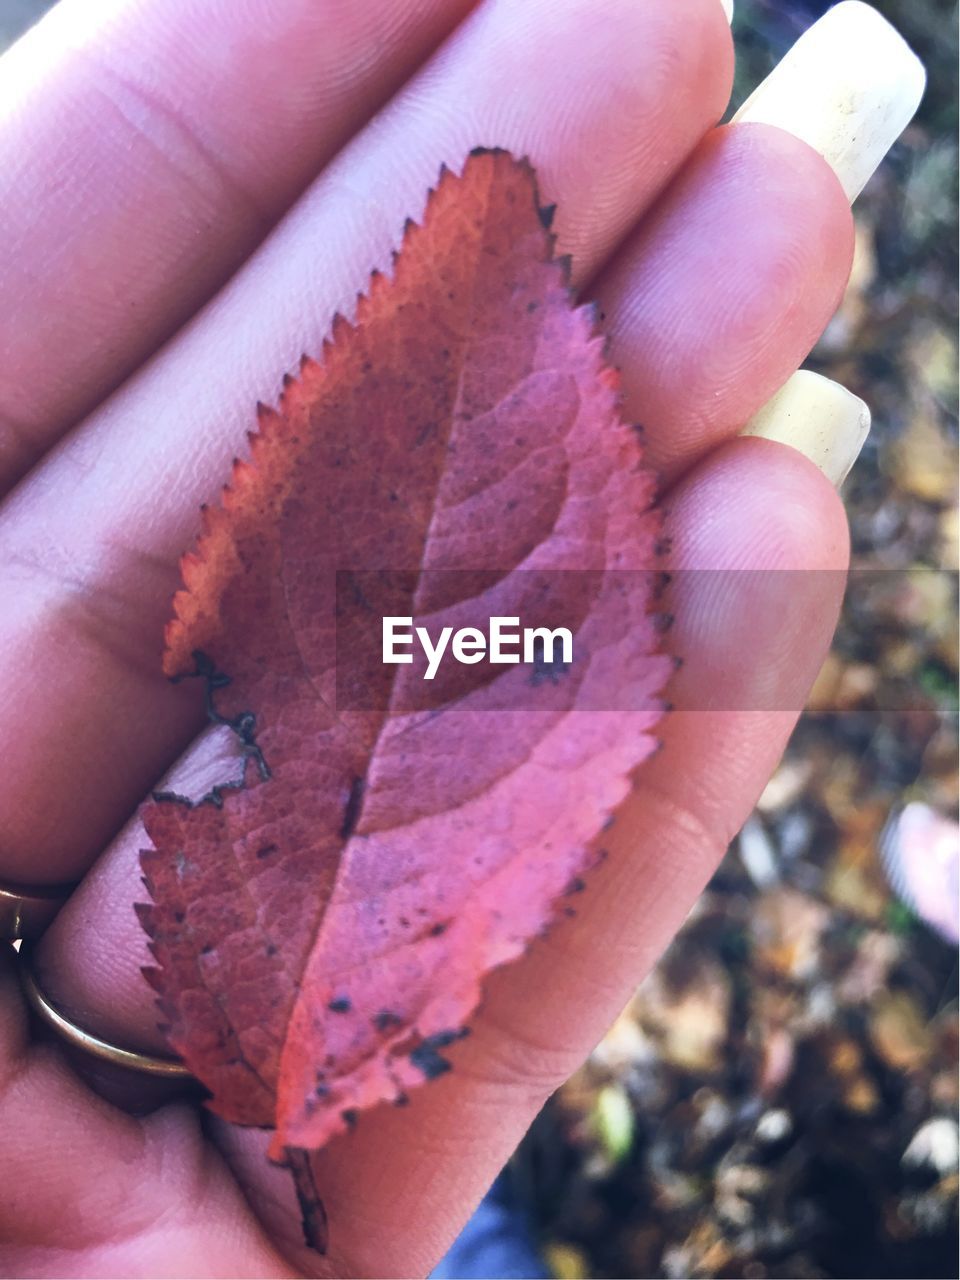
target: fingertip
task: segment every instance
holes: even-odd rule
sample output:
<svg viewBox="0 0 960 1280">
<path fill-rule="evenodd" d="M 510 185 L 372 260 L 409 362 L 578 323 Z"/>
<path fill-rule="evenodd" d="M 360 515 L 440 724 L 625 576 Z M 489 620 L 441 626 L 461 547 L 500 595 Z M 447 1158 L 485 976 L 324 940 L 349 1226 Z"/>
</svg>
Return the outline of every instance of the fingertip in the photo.
<svg viewBox="0 0 960 1280">
<path fill-rule="evenodd" d="M 675 474 L 713 444 L 732 436 L 799 366 L 822 333 L 841 300 L 853 261 L 854 227 L 845 194 L 830 165 L 807 144 L 777 128 L 757 123 L 716 128 L 701 144 L 683 172 L 606 273 L 597 292 L 606 317 L 613 355 L 623 372 L 623 391 L 629 415 L 647 426 L 651 461 L 667 474 Z"/>
<path fill-rule="evenodd" d="M 728 435 L 766 400 L 809 353 L 842 300 L 853 263 L 855 231 L 850 205 L 839 180 L 828 162 L 804 141 L 773 125 L 744 123 L 723 126 L 704 145 L 704 171 L 698 180 L 701 191 L 709 180 L 716 193 L 711 199 L 723 202 L 724 225 L 717 225 L 718 256 L 733 258 L 725 271 L 730 280 L 729 294 L 717 293 L 715 315 L 705 312 L 705 322 L 714 321 L 713 371 L 717 381 L 717 396 L 704 400 L 704 421 Z M 718 328 L 724 340 L 715 341 Z"/>
<path fill-rule="evenodd" d="M 740 163 L 764 166 L 778 185 L 780 198 L 796 205 L 792 216 L 808 235 L 819 222 L 823 224 L 818 234 L 832 244 L 841 261 L 845 255 L 852 261 L 854 242 L 854 223 L 850 202 L 837 173 L 825 157 L 800 137 L 778 126 L 760 121 L 740 120 L 722 126 L 716 133 L 737 149 L 736 155 Z"/>
<path fill-rule="evenodd" d="M 672 492 L 669 524 L 673 541 L 670 607 L 677 619 L 671 642 L 687 660 L 670 687 L 677 705 L 685 711 L 785 713 L 799 715 L 831 641 L 844 594 L 849 547 L 846 519 L 838 494 L 824 474 L 811 461 L 789 446 L 758 438 L 741 438 L 718 449 Z"/>
<path fill-rule="evenodd" d="M 849 531 L 844 505 L 834 485 L 813 461 L 792 446 L 760 437 L 739 437 L 719 447 L 671 490 L 673 560 L 690 568 L 844 571 L 849 560 Z"/>
</svg>

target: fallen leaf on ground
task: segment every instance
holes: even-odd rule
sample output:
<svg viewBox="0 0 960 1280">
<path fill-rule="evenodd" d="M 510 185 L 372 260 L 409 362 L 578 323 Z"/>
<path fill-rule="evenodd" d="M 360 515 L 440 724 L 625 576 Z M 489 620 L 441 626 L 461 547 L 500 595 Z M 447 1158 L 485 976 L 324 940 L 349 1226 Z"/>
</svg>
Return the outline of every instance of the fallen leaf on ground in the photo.
<svg viewBox="0 0 960 1280">
<path fill-rule="evenodd" d="M 758 903 L 750 923 L 757 965 L 792 981 L 803 982 L 814 976 L 819 968 L 822 935 L 829 922 L 829 911 L 820 902 L 790 887 L 784 886 L 768 890 Z"/>
<path fill-rule="evenodd" d="M 696 1072 L 708 1072 L 719 1068 L 728 1033 L 732 1001 L 732 991 L 728 973 L 720 963 L 704 952 L 685 966 L 671 966 L 669 960 L 649 974 L 640 988 L 634 1003 L 640 1023 L 653 1039 L 663 1057 L 680 1069 Z"/>
<path fill-rule="evenodd" d="M 878 998 L 871 1012 L 869 1031 L 873 1047 L 890 1068 L 899 1072 L 910 1072 L 920 1067 L 927 1061 L 934 1047 L 934 1038 L 930 1025 L 916 1001 L 907 993 L 900 991 L 885 992 Z"/>
</svg>

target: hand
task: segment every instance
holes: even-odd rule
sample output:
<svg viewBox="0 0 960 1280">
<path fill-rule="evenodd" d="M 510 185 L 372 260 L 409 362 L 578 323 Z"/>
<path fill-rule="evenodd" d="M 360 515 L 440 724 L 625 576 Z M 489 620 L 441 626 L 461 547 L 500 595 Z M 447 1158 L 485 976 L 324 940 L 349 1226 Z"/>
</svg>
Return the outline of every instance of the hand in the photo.
<svg viewBox="0 0 960 1280">
<path fill-rule="evenodd" d="M 10 492 L 0 513 L 2 738 L 0 880 L 17 883 L 82 881 L 33 958 L 45 991 L 82 1026 L 130 1049 L 164 1052 L 140 966 L 150 959 L 131 905 L 140 898 L 136 805 L 182 751 L 186 773 L 204 766 L 190 746 L 204 719 L 195 689 L 165 682 L 158 657 L 179 557 L 196 535 L 199 505 L 217 493 L 259 399 L 274 399 L 281 373 L 318 348 L 334 310 L 348 310 L 372 266 L 386 262 L 406 215 L 419 213 L 442 160 L 455 167 L 475 144 L 503 145 L 535 162 L 578 288 L 599 301 L 624 384 L 626 417 L 645 423 L 649 459 L 662 471 L 673 569 L 809 570 L 773 615 L 760 609 L 752 574 L 718 604 L 707 573 L 674 576 L 672 649 L 683 656 L 659 755 L 643 768 L 578 911 L 518 963 L 493 975 L 471 1038 L 451 1051 L 454 1071 L 420 1091 L 405 1110 L 377 1110 L 315 1160 L 332 1227 L 330 1256 L 307 1254 L 287 1176 L 264 1163 L 262 1134 L 234 1130 L 184 1101 L 137 1119 L 89 1092 L 50 1043 L 31 1043 L 10 954 L 0 980 L 0 1121 L 8 1138 L 0 1200 L 0 1262 L 7 1275 L 406 1275 L 426 1272 L 450 1242 L 548 1094 L 580 1063 L 676 930 L 777 762 L 835 627 L 848 551 L 844 512 L 831 480 L 800 451 L 828 420 L 801 424 L 795 448 L 738 433 L 800 363 L 838 303 L 852 259 L 852 219 L 837 173 L 803 140 L 761 122 L 714 131 L 730 92 L 733 48 L 720 0 L 639 5 L 607 0 L 469 4 L 469 0 L 338 0 L 211 6 L 203 0 L 122 0 L 96 10 L 67 0 L 9 57 L 0 80 L 0 286 L 9 303 L 0 317 L 0 478 Z M 823 399 L 850 416 L 845 393 L 825 388 Z M 847 426 L 833 441 L 850 452 Z"/>
</svg>

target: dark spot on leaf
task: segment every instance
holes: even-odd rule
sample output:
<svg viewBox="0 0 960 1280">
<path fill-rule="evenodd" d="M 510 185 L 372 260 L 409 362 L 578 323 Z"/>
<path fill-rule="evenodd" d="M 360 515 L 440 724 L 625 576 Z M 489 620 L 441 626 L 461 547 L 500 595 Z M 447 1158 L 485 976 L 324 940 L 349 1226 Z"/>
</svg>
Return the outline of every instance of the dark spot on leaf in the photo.
<svg viewBox="0 0 960 1280">
<path fill-rule="evenodd" d="M 381 1032 L 385 1032 L 403 1025 L 403 1019 L 397 1014 L 388 1010 L 382 1010 L 372 1017 L 372 1022 L 376 1029 Z"/>
<path fill-rule="evenodd" d="M 451 1066 L 450 1062 L 441 1056 L 438 1050 L 447 1046 L 469 1034 L 467 1028 L 440 1032 L 426 1038 L 410 1052 L 409 1057 L 412 1065 L 422 1072 L 426 1079 L 434 1079 L 450 1070 Z"/>
<path fill-rule="evenodd" d="M 556 686 L 562 677 L 570 670 L 570 664 L 563 662 L 561 658 L 557 658 L 547 661 L 545 654 L 545 644 L 542 636 L 534 636 L 534 657 L 528 682 L 533 688 L 547 681 Z M 554 644 L 552 652 L 556 653 L 561 646 Z"/>
<path fill-rule="evenodd" d="M 410 1060 L 413 1066 L 422 1072 L 426 1079 L 434 1079 L 447 1072 L 451 1069 L 451 1064 L 438 1053 L 427 1041 L 410 1053 Z"/>
</svg>

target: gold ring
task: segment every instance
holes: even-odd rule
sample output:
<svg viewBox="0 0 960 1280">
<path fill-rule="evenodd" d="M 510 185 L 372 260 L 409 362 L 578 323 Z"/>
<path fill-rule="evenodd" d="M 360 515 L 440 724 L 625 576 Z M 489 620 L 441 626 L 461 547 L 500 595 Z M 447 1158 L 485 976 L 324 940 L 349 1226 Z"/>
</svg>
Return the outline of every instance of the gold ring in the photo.
<svg viewBox="0 0 960 1280">
<path fill-rule="evenodd" d="M 64 1041 L 101 1061 L 146 1075 L 173 1080 L 192 1080 L 191 1074 L 181 1059 L 149 1055 L 121 1048 L 79 1027 L 68 1019 L 41 990 L 37 983 L 22 946 L 20 953 L 20 975 L 25 998 L 32 1009 L 44 1023 L 53 1029 Z"/>
<path fill-rule="evenodd" d="M 71 884 L 50 886 L 17 885 L 0 882 L 0 938 L 13 942 L 19 939 L 39 937 L 50 923 L 75 886 Z"/>
</svg>

